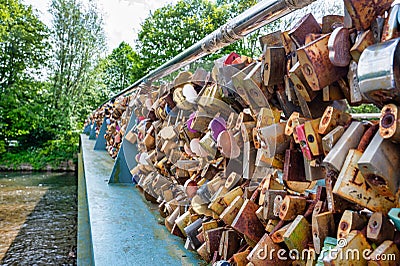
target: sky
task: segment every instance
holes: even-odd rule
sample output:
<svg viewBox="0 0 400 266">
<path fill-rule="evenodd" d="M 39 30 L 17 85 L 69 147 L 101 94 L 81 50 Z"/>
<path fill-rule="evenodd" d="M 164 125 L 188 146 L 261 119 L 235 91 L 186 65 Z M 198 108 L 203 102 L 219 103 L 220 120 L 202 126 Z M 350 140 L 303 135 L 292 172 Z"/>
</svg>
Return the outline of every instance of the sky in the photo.
<svg viewBox="0 0 400 266">
<path fill-rule="evenodd" d="M 108 45 L 108 51 L 110 52 L 115 48 L 123 41 L 128 42 L 133 47 L 135 46 L 134 41 L 140 28 L 140 23 L 143 22 L 150 12 L 164 6 L 169 3 L 176 3 L 178 0 L 97 0 L 98 4 L 104 15 L 106 36 Z M 25 4 L 31 5 L 38 10 L 41 20 L 45 23 L 49 25 L 51 18 L 47 11 L 49 7 L 51 0 L 24 0 Z M 89 0 L 81 0 L 85 2 Z"/>
</svg>

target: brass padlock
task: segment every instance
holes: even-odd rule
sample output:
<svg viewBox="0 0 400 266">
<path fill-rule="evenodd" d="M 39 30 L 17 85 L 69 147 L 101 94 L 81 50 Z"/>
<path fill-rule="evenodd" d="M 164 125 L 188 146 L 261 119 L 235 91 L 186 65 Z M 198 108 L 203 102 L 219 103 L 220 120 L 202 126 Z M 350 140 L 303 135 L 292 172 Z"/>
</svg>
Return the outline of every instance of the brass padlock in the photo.
<svg viewBox="0 0 400 266">
<path fill-rule="evenodd" d="M 241 196 L 237 196 L 225 209 L 220 215 L 220 219 L 227 225 L 231 225 L 234 220 L 239 212 L 244 202 L 244 200 Z"/>
<path fill-rule="evenodd" d="M 319 135 L 318 130 L 320 123 L 320 119 L 313 119 L 315 120 L 310 120 L 305 122 L 304 125 L 304 129 L 308 145 L 313 156 L 315 157 L 320 155 L 323 153 L 322 146 L 322 137 Z"/>
<path fill-rule="evenodd" d="M 381 136 L 385 139 L 388 139 L 394 142 L 400 142 L 400 107 L 397 106 L 393 104 L 386 104 L 382 109 L 380 119 L 380 125 L 379 132 Z"/>
<path fill-rule="evenodd" d="M 360 58 L 358 66 L 358 74 L 360 90 L 363 96 L 363 97 L 382 107 L 385 103 L 396 102 L 400 102 L 400 87 L 398 83 L 400 79 L 400 71 L 397 69 L 400 64 L 400 60 L 397 55 L 400 49 L 400 37 L 380 44 L 370 46 L 364 50 Z"/>
<path fill-rule="evenodd" d="M 347 68 L 334 66 L 331 62 L 329 58 L 328 42 L 331 34 L 327 34 L 316 40 L 299 49 L 298 50 L 298 57 L 302 70 L 303 74 L 305 78 L 312 90 L 316 91 L 321 90 L 325 87 L 329 85 L 343 77 L 347 74 Z"/>
<path fill-rule="evenodd" d="M 295 219 L 297 215 L 302 214 L 304 213 L 306 206 L 306 198 L 300 196 L 296 196 L 286 195 L 281 205 L 279 213 L 279 218 L 282 220 L 286 221 L 290 221 Z"/>
<path fill-rule="evenodd" d="M 382 139 L 378 131 L 358 162 L 358 167 L 368 184 L 378 191 L 382 196 L 394 197 L 398 191 L 400 180 L 400 162 L 399 146 L 389 140 Z"/>
<path fill-rule="evenodd" d="M 289 77 L 293 84 L 294 88 L 296 91 L 296 93 L 298 93 L 308 102 L 312 101 L 317 95 L 317 93 L 312 90 L 308 84 L 301 70 L 301 67 L 299 62 L 297 62 L 289 71 Z"/>
<path fill-rule="evenodd" d="M 334 108 L 330 106 L 326 108 L 324 113 L 320 121 L 318 132 L 320 134 L 325 135 L 327 134 L 339 125 L 344 126 L 348 125 L 351 121 L 352 119 L 351 115 L 347 113 Z"/>
<path fill-rule="evenodd" d="M 306 35 L 310 34 L 311 33 L 315 33 L 319 34 L 322 30 L 321 27 L 314 17 L 310 12 L 309 14 L 305 15 L 301 20 L 297 22 L 293 29 L 289 31 L 289 35 L 298 47 L 301 47 L 305 45 L 305 41 Z"/>
</svg>

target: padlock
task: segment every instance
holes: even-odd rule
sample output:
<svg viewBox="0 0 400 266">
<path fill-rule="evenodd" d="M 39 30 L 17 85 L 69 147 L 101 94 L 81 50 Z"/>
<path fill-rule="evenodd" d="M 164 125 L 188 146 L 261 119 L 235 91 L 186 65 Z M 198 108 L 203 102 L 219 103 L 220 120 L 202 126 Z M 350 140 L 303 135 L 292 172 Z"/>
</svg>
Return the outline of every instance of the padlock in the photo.
<svg viewBox="0 0 400 266">
<path fill-rule="evenodd" d="M 281 250 L 280 246 L 274 243 L 269 235 L 265 233 L 255 247 L 251 251 L 247 257 L 250 265 L 258 266 L 269 265 L 276 265 L 281 266 L 290 265 L 290 260 L 283 260 L 279 259 L 275 251 Z"/>
<path fill-rule="evenodd" d="M 341 67 L 345 67 L 349 64 L 351 59 L 350 48 L 350 35 L 349 30 L 343 27 L 339 27 L 334 30 L 329 38 L 328 45 L 329 54 L 329 58 L 331 62 L 334 66 Z"/>
<path fill-rule="evenodd" d="M 386 240 L 392 240 L 394 239 L 395 229 L 394 225 L 389 221 L 389 219 L 380 212 L 376 212 L 371 215 L 371 216 L 368 222 L 367 233 L 367 238 L 377 245 L 379 245 L 385 241 Z"/>
<path fill-rule="evenodd" d="M 207 262 L 208 264 L 211 260 L 211 256 L 209 252 L 207 250 L 207 243 L 203 243 L 197 250 L 197 252 L 203 260 Z"/>
<path fill-rule="evenodd" d="M 359 31 L 367 30 L 371 25 L 372 21 L 378 16 L 383 14 L 387 10 L 391 7 L 392 1 L 388 0 L 377 1 L 359 0 L 344 0 L 344 5 L 346 10 L 351 17 L 353 26 Z"/>
<path fill-rule="evenodd" d="M 286 95 L 289 102 L 297 102 L 297 98 L 295 90 L 293 83 L 290 79 L 288 75 L 285 75 L 284 78 L 284 86 L 285 90 L 284 90 Z"/>
<path fill-rule="evenodd" d="M 311 33 L 321 33 L 322 30 L 321 27 L 314 17 L 310 12 L 309 14 L 305 15 L 301 20 L 297 22 L 293 29 L 289 31 L 289 35 L 294 42 L 297 46 L 298 48 L 303 46 L 305 45 L 305 41 L 306 35 L 307 35 Z"/>
<path fill-rule="evenodd" d="M 220 215 L 220 219 L 227 225 L 231 225 L 233 221 L 237 215 L 242 206 L 244 202 L 244 200 L 241 196 L 237 196 L 224 210 Z"/>
<path fill-rule="evenodd" d="M 291 224 L 288 229 L 283 236 L 284 240 L 284 242 L 290 251 L 291 250 L 296 250 L 300 252 L 304 251 L 303 250 L 308 248 L 308 242 L 309 244 L 312 240 L 311 232 L 309 223 L 302 215 L 298 215 L 295 219 Z"/>
<path fill-rule="evenodd" d="M 312 90 L 316 91 L 321 90 L 325 87 L 331 84 L 347 74 L 347 68 L 334 66 L 331 62 L 329 58 L 328 42 L 331 34 L 327 34 L 316 40 L 298 49 L 298 57 L 302 70 L 303 74 L 305 78 Z"/>
<path fill-rule="evenodd" d="M 293 103 L 289 101 L 288 97 L 286 94 L 285 89 L 281 89 L 283 90 L 279 90 L 275 91 L 276 96 L 280 106 L 282 107 L 282 110 L 285 116 L 286 117 L 290 117 L 290 115 L 294 112 L 300 112 L 301 110 L 301 108 Z"/>
<path fill-rule="evenodd" d="M 341 27 L 343 26 L 344 22 L 344 17 L 339 15 L 327 15 L 322 18 L 322 33 L 325 34 L 333 32 L 336 28 Z"/>
<path fill-rule="evenodd" d="M 200 139 L 199 144 L 201 147 L 206 153 L 208 158 L 213 159 L 215 158 L 217 152 L 216 143 L 213 138 L 212 135 L 211 131 L 209 131 L 203 136 L 204 137 Z"/>
<path fill-rule="evenodd" d="M 337 142 L 343 134 L 345 130 L 343 126 L 338 126 L 332 130 L 322 138 L 322 145 L 325 156 L 327 155 Z"/>
<path fill-rule="evenodd" d="M 232 228 L 236 230 L 240 233 L 246 236 L 251 242 L 256 243 L 260 240 L 261 236 L 265 233 L 264 227 L 257 217 L 255 213 L 258 209 L 258 205 L 251 201 L 246 199 L 236 217 L 232 223 Z"/>
<path fill-rule="evenodd" d="M 290 139 L 286 134 L 285 136 L 285 131 L 286 123 L 282 122 L 281 123 L 277 123 L 270 126 L 264 127 L 258 129 L 259 137 L 261 140 L 261 146 L 267 153 L 267 157 L 272 157 L 276 155 L 276 154 L 280 154 L 285 152 L 289 145 Z"/>
<path fill-rule="evenodd" d="M 346 239 L 352 230 L 360 230 L 364 228 L 367 224 L 367 220 L 366 216 L 362 215 L 355 211 L 347 210 L 343 213 L 343 214 L 340 221 L 338 226 L 337 237 L 339 239 Z"/>
<path fill-rule="evenodd" d="M 190 128 L 193 130 L 200 132 L 203 132 L 207 130 L 209 124 L 213 118 L 211 116 L 204 112 L 202 112 L 198 110 L 194 114 L 193 120 L 192 120 Z"/>
<path fill-rule="evenodd" d="M 289 77 L 293 84 L 294 88 L 296 91 L 296 93 L 298 93 L 308 102 L 312 101 L 317 95 L 317 93 L 311 89 L 306 80 L 301 69 L 300 63 L 298 61 L 289 71 Z"/>
<path fill-rule="evenodd" d="M 314 181 L 322 179 L 324 179 L 326 175 L 326 169 L 320 165 L 319 160 L 315 159 L 311 161 L 309 161 L 304 158 L 303 158 L 305 174 L 305 180 L 310 181 Z"/>
<path fill-rule="evenodd" d="M 367 241 L 365 237 L 360 231 L 355 230 L 350 232 L 345 240 L 340 240 L 334 248 L 334 252 L 330 252 L 323 258 L 324 265 L 367 265 L 367 261 L 366 257 L 361 254 L 367 250 L 371 250 L 371 246 Z M 358 250 L 358 252 L 353 252 L 354 250 Z"/>
<path fill-rule="evenodd" d="M 282 47 L 265 47 L 263 52 L 263 56 L 262 75 L 265 86 L 273 86 L 279 84 L 283 84 L 286 67 L 285 53 L 285 49 Z"/>
<path fill-rule="evenodd" d="M 368 260 L 368 265 L 371 266 L 394 266 L 398 264 L 398 259 L 400 256 L 400 252 L 397 246 L 393 241 L 387 240 L 386 240 L 373 251 L 372 253 L 368 254 L 369 262 Z"/>
<path fill-rule="evenodd" d="M 335 82 L 328 86 L 323 88 L 323 101 L 325 102 L 329 102 L 344 99 L 346 98 L 340 85 L 336 82 Z"/>
<path fill-rule="evenodd" d="M 259 113 L 257 117 L 256 126 L 258 128 L 260 128 L 272 125 L 273 124 L 280 122 L 281 112 L 275 108 L 261 108 Z"/>
<path fill-rule="evenodd" d="M 223 231 L 223 232 L 219 247 L 219 254 L 222 259 L 227 260 L 231 258 L 239 249 L 240 248 L 239 243 L 240 245 L 240 236 L 233 230 L 225 230 L 227 231 Z"/>
<path fill-rule="evenodd" d="M 363 153 L 359 150 L 351 149 L 348 153 L 338 178 L 333 189 L 333 193 L 351 202 L 357 203 L 359 205 L 374 211 L 381 212 L 385 214 L 392 208 L 395 206 L 395 199 L 381 195 L 366 182 L 357 165 L 357 164 Z"/>
<path fill-rule="evenodd" d="M 243 189 L 240 187 L 236 187 L 236 188 L 226 193 L 223 197 L 223 199 L 226 205 L 232 204 L 230 203 L 238 196 L 240 196 L 240 198 L 243 194 Z"/>
<path fill-rule="evenodd" d="M 382 109 L 380 119 L 380 125 L 379 132 L 382 138 L 392 140 L 390 141 L 396 142 L 400 142 L 400 108 L 397 106 L 393 104 L 386 104 Z"/>
<path fill-rule="evenodd" d="M 280 210 L 283 200 L 287 194 L 287 192 L 283 190 L 273 190 L 269 189 L 264 192 L 265 198 L 262 203 L 263 209 L 263 216 L 264 220 L 277 219 L 279 218 L 279 214 Z"/>
<path fill-rule="evenodd" d="M 242 181 L 242 177 L 238 174 L 236 172 L 232 172 L 228 177 L 226 181 L 224 186 L 225 186 L 227 190 L 231 190 L 241 179 Z"/>
<path fill-rule="evenodd" d="M 381 42 L 383 42 L 399 37 L 399 31 L 398 33 L 399 27 L 398 17 L 399 15 L 400 7 L 399 3 L 393 5 L 389 13 L 389 15 L 385 22 L 382 35 Z"/>
<path fill-rule="evenodd" d="M 368 184 L 383 196 L 394 197 L 398 190 L 400 181 L 400 173 L 398 170 L 400 167 L 400 162 L 399 145 L 387 140 L 383 139 L 378 132 L 377 132 L 358 162 L 358 168 Z"/>
<path fill-rule="evenodd" d="M 284 240 L 283 236 L 290 226 L 291 224 L 291 222 L 282 227 L 277 230 L 274 231 L 270 236 L 273 242 L 278 244 L 284 242 Z"/>
<path fill-rule="evenodd" d="M 372 45 L 375 44 L 375 39 L 372 30 L 367 30 L 359 33 L 356 39 L 356 41 L 350 50 L 350 54 L 351 54 L 353 60 L 358 63 L 360 57 L 362 53 L 367 47 Z"/>
<path fill-rule="evenodd" d="M 352 122 L 348 128 L 323 160 L 323 165 L 329 169 L 338 172 L 342 169 L 343 164 L 350 149 L 356 148 L 360 141 L 363 135 L 365 130 L 365 126 L 360 122 Z"/>
<path fill-rule="evenodd" d="M 358 74 L 360 90 L 364 98 L 380 106 L 382 106 L 387 103 L 400 101 L 400 87 L 397 85 L 400 78 L 400 71 L 397 69 L 400 63 L 397 54 L 399 53 L 400 37 L 386 42 L 370 46 L 365 49 L 361 55 L 358 66 Z"/>
<path fill-rule="evenodd" d="M 305 210 L 306 206 L 306 198 L 300 196 L 296 196 L 286 195 L 280 207 L 279 213 L 279 217 L 281 220 L 288 221 L 294 220 L 299 214 L 303 214 Z"/>
<path fill-rule="evenodd" d="M 398 231 L 400 231 L 400 208 L 393 208 L 389 211 L 388 215 L 391 220 L 395 226 Z"/>
<path fill-rule="evenodd" d="M 279 31 L 273 32 L 266 35 L 260 36 L 259 39 L 260 46 L 263 50 L 265 46 L 270 47 L 276 47 L 283 46 L 281 35 L 282 34 L 280 30 Z"/>
<path fill-rule="evenodd" d="M 287 149 L 285 155 L 285 162 L 284 166 L 283 177 L 282 179 L 285 181 L 306 181 L 306 177 L 305 172 L 303 154 L 299 151 L 295 149 Z"/>
<path fill-rule="evenodd" d="M 339 125 L 344 126 L 348 125 L 351 121 L 352 119 L 351 115 L 347 113 L 334 108 L 332 106 L 328 106 L 330 107 L 327 107 L 320 121 L 318 132 L 320 134 L 325 135 L 327 134 Z"/>
<path fill-rule="evenodd" d="M 205 235 L 207 252 L 210 254 L 215 254 L 213 253 L 219 250 L 219 244 L 221 240 L 223 231 L 224 231 L 224 228 L 220 227 L 219 228 L 211 229 L 204 232 Z"/>
<path fill-rule="evenodd" d="M 323 246 L 324 241 L 327 236 L 332 236 L 335 232 L 336 227 L 335 229 L 334 217 L 332 212 L 328 211 L 329 212 L 325 212 L 314 214 L 313 213 L 312 220 L 312 237 L 315 250 L 316 254 L 320 254 Z"/>
<path fill-rule="evenodd" d="M 281 40 L 284 48 L 287 55 L 294 55 L 296 51 L 296 45 L 289 35 L 289 32 L 291 31 L 285 31 L 281 33 Z M 297 62 L 292 62 L 293 64 Z M 297 58 L 297 55 L 296 56 Z"/>
<path fill-rule="evenodd" d="M 349 86 L 350 102 L 352 104 L 357 104 L 363 102 L 364 99 L 363 99 L 360 88 L 357 73 L 358 66 L 356 62 L 355 61 L 351 61 L 350 63 L 348 75 Z"/>
<path fill-rule="evenodd" d="M 312 159 L 312 155 L 309 145 L 308 147 L 308 143 L 305 131 L 305 125 L 304 124 L 296 126 L 296 133 L 300 147 L 302 151 L 304 158 L 308 159 L 306 160 L 310 160 Z"/>
<path fill-rule="evenodd" d="M 283 170 L 284 166 L 284 157 L 283 159 L 282 155 L 276 155 L 273 157 L 268 157 L 263 149 L 262 150 L 261 148 L 257 150 L 257 154 L 256 161 L 255 163 L 256 167 L 269 167 L 271 168 Z"/>
<path fill-rule="evenodd" d="M 246 76 L 244 79 L 245 82 L 249 82 L 254 84 L 259 88 L 263 87 L 262 86 L 263 80 L 262 81 L 263 63 L 261 62 L 257 62 L 256 60 L 256 64 L 254 66 Z M 248 95 L 251 99 L 252 95 L 252 91 L 248 91 Z M 258 101 L 256 100 L 255 100 L 256 102 Z"/>
<path fill-rule="evenodd" d="M 186 237 L 186 233 L 185 233 L 184 229 L 190 222 L 190 215 L 191 215 L 189 211 L 188 211 L 184 213 L 183 214 L 176 218 L 175 223 L 184 236 L 185 237 Z"/>
<path fill-rule="evenodd" d="M 303 124 L 304 124 L 305 120 L 305 118 L 299 116 L 301 115 L 297 112 L 293 112 L 287 121 L 285 129 L 285 133 L 287 136 L 291 136 L 293 133 L 294 140 L 296 143 L 300 143 L 299 142 L 296 130 L 295 130 L 298 125 Z"/>
<path fill-rule="evenodd" d="M 255 164 L 257 153 L 257 151 L 251 142 L 245 142 L 243 146 L 243 170 L 242 175 L 244 179 L 248 179 L 252 178 L 253 175 L 255 170 Z"/>
<path fill-rule="evenodd" d="M 304 129 L 307 141 L 308 146 L 311 152 L 314 157 L 321 155 L 323 153 L 322 146 L 322 138 L 319 134 L 318 132 L 321 119 L 313 119 L 315 120 L 310 120 L 305 122 L 304 125 Z"/>
<path fill-rule="evenodd" d="M 192 248 L 196 250 L 196 249 L 200 248 L 201 244 L 202 244 L 197 238 L 198 229 L 201 228 L 203 220 L 201 219 L 197 219 L 197 220 L 193 222 L 186 227 L 184 229 L 185 233 L 190 241 Z"/>
<path fill-rule="evenodd" d="M 236 264 L 238 266 L 245 266 L 250 262 L 247 259 L 248 254 L 249 256 L 250 250 L 249 248 L 248 248 L 243 251 L 237 253 L 233 255 L 233 260 Z"/>
</svg>

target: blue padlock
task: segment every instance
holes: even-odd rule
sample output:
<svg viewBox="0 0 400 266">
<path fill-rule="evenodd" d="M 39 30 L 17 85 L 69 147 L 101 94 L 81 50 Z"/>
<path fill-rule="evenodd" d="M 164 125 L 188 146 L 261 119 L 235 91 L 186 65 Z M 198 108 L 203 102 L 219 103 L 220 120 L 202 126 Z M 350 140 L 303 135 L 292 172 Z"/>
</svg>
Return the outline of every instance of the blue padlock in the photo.
<svg viewBox="0 0 400 266">
<path fill-rule="evenodd" d="M 400 208 L 393 208 L 389 211 L 388 215 L 390 219 L 391 219 L 395 226 L 398 231 L 400 231 Z"/>
</svg>

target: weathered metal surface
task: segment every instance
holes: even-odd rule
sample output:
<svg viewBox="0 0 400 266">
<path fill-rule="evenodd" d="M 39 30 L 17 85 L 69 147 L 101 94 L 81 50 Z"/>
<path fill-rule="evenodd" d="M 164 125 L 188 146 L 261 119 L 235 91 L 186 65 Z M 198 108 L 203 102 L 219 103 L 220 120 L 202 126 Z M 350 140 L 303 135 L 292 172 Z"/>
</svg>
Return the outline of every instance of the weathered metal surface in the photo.
<svg viewBox="0 0 400 266">
<path fill-rule="evenodd" d="M 400 142 L 400 108 L 397 106 L 393 104 L 387 104 L 382 108 L 380 120 L 380 125 L 379 132 L 381 136 L 385 139 L 390 139 L 391 141 Z"/>
<path fill-rule="evenodd" d="M 383 215 L 383 213 L 378 212 L 374 212 L 371 216 L 368 222 L 367 233 L 367 238 L 372 241 L 376 244 L 378 245 L 382 244 L 385 240 L 393 240 L 395 232 L 395 228 L 393 224 L 389 221 L 388 217 Z"/>
</svg>

